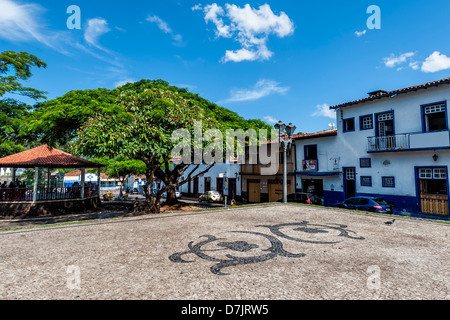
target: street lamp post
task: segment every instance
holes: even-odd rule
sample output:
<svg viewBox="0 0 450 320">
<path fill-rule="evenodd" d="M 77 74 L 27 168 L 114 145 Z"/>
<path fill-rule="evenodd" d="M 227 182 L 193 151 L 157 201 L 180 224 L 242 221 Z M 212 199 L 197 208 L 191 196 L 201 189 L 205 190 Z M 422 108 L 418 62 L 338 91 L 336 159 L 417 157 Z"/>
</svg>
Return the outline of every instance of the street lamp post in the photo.
<svg viewBox="0 0 450 320">
<path fill-rule="evenodd" d="M 292 137 L 295 132 L 296 128 L 292 123 L 286 126 L 281 120 L 274 126 L 277 131 L 278 129 L 279 137 L 279 143 L 282 143 L 284 145 L 283 152 L 283 203 L 287 203 L 287 156 L 286 158 L 288 145 L 292 143 Z M 282 136 L 285 132 L 286 136 Z"/>
</svg>

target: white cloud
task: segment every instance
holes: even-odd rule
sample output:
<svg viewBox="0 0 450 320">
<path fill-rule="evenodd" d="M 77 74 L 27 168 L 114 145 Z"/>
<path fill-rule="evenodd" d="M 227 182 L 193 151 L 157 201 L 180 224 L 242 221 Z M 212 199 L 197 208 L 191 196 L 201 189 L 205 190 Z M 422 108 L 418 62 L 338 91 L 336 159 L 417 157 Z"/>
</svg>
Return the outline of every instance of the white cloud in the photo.
<svg viewBox="0 0 450 320">
<path fill-rule="evenodd" d="M 285 94 L 291 88 L 287 87 L 282 87 L 276 82 L 272 80 L 263 79 L 258 81 L 252 89 L 246 89 L 232 90 L 230 98 L 225 101 L 230 102 L 237 102 L 250 101 L 257 100 L 270 95 L 275 94 Z"/>
<path fill-rule="evenodd" d="M 316 111 L 311 115 L 313 116 L 326 117 L 332 119 L 336 119 L 336 115 L 334 110 L 331 110 L 329 105 L 325 104 L 321 104 L 323 105 L 317 105 L 316 107 Z"/>
<path fill-rule="evenodd" d="M 394 53 L 393 55 L 392 53 L 390 57 L 383 58 L 383 61 L 386 67 L 391 68 L 393 68 L 397 66 L 406 62 L 416 54 L 413 52 L 408 52 L 395 57 Z"/>
<path fill-rule="evenodd" d="M 216 28 L 215 33 L 217 37 L 232 38 L 241 44 L 242 48 L 237 50 L 227 50 L 225 55 L 222 59 L 223 62 L 231 61 L 238 62 L 244 61 L 267 60 L 271 58 L 273 54 L 267 47 L 267 43 L 270 35 L 274 35 L 281 38 L 294 34 L 294 24 L 287 15 L 283 12 L 276 16 L 268 4 L 261 5 L 258 9 L 252 8 L 248 3 L 243 7 L 239 7 L 233 4 L 226 4 L 224 8 L 214 3 L 203 7 L 199 5 L 192 8 L 194 10 L 203 10 L 206 23 L 212 22 Z"/>
<path fill-rule="evenodd" d="M 226 51 L 225 55 L 222 59 L 223 62 L 231 61 L 238 62 L 245 61 L 245 60 L 249 61 L 253 61 L 257 59 L 258 52 L 254 51 L 250 51 L 246 49 L 242 48 L 242 49 L 234 51 L 228 50 Z"/>
<path fill-rule="evenodd" d="M 270 124 L 274 124 L 278 123 L 278 120 L 271 116 L 266 116 L 262 119 L 265 121 Z"/>
<path fill-rule="evenodd" d="M 98 43 L 99 38 L 110 31 L 108 24 L 106 20 L 102 18 L 96 18 L 88 20 L 87 25 L 85 29 L 84 38 L 89 44 L 94 46 L 100 49 L 103 49 Z"/>
<path fill-rule="evenodd" d="M 428 57 L 422 65 L 421 69 L 423 72 L 430 73 L 436 72 L 448 69 L 450 69 L 450 58 L 443 54 L 437 51 L 436 51 Z"/>
<path fill-rule="evenodd" d="M 41 15 L 45 10 L 43 7 L 37 4 L 30 3 L 26 4 L 20 4 L 12 0 L 0 0 L 0 38 L 10 41 L 19 42 L 37 41 L 47 46 L 64 54 L 68 54 L 68 52 L 63 45 L 67 37 L 67 33 L 57 32 L 48 30 L 43 27 L 43 22 L 39 20 Z"/>
<path fill-rule="evenodd" d="M 367 30 L 366 30 L 361 31 L 363 32 L 355 31 L 355 35 L 358 37 L 360 37 L 366 34 L 367 32 Z"/>
<path fill-rule="evenodd" d="M 225 15 L 225 12 L 223 8 L 214 3 L 215 4 L 205 6 L 204 10 L 205 14 L 205 20 L 208 24 L 209 21 L 213 22 L 217 29 L 216 32 L 217 37 L 223 37 L 227 38 L 231 37 L 231 35 L 230 26 L 224 24 L 223 20 L 217 16 L 221 15 Z"/>
<path fill-rule="evenodd" d="M 183 39 L 181 35 L 174 32 L 164 20 L 157 16 L 148 16 L 146 20 L 149 22 L 156 24 L 159 29 L 165 33 L 170 35 L 175 42 L 174 44 L 177 45 L 181 45 L 183 41 Z"/>
<path fill-rule="evenodd" d="M 199 2 L 199 4 L 195 5 L 190 9 L 193 11 L 198 11 L 202 10 L 202 6 Z"/>
<path fill-rule="evenodd" d="M 39 25 L 35 18 L 37 12 L 42 11 L 42 9 L 39 5 L 33 4 L 20 5 L 10 0 L 0 0 L 0 37 L 9 40 L 14 40 L 25 41 L 31 38 L 40 41 L 42 37 L 38 31 L 39 29 Z"/>
<path fill-rule="evenodd" d="M 409 67 L 414 70 L 418 70 L 419 68 L 419 62 L 417 61 L 413 61 L 409 63 Z"/>
<path fill-rule="evenodd" d="M 172 31 L 169 27 L 167 23 L 157 16 L 148 16 L 146 20 L 149 22 L 154 23 L 157 25 L 160 30 L 161 30 L 165 33 L 172 33 Z"/>
</svg>

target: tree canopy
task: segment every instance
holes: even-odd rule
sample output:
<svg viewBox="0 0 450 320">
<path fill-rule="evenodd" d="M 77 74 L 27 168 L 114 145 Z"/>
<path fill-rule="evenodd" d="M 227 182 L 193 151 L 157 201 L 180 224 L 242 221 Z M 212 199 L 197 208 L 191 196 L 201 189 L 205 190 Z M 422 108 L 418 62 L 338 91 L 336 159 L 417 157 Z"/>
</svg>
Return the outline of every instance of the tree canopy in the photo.
<svg viewBox="0 0 450 320">
<path fill-rule="evenodd" d="M 21 81 L 27 80 L 33 75 L 31 71 L 31 67 L 46 68 L 47 64 L 35 56 L 25 52 L 3 51 L 5 52 L 0 53 L 0 97 L 3 97 L 7 93 L 22 95 L 34 99 L 38 99 L 45 98 L 45 92 L 29 87 L 23 87 L 20 82 Z"/>
<path fill-rule="evenodd" d="M 33 111 L 22 118 L 22 124 L 19 136 L 26 141 L 33 141 L 38 140 L 52 146 L 64 146 L 71 142 L 75 137 L 77 132 L 86 121 L 97 114 L 110 115 L 119 113 L 123 111 L 117 104 L 118 90 L 99 89 L 89 90 L 75 90 L 68 92 L 59 98 L 39 103 L 35 105 Z"/>
<path fill-rule="evenodd" d="M 36 100 L 45 98 L 46 92 L 32 88 L 22 86 L 21 82 L 29 79 L 32 76 L 31 67 L 45 68 L 47 64 L 35 56 L 24 52 L 5 51 L 0 54 L 0 158 L 25 150 L 18 142 L 18 134 L 22 125 L 23 118 L 28 115 L 32 107 L 25 103 L 13 98 L 15 95 L 30 98 Z M 7 93 L 9 97 L 4 97 Z"/>
</svg>

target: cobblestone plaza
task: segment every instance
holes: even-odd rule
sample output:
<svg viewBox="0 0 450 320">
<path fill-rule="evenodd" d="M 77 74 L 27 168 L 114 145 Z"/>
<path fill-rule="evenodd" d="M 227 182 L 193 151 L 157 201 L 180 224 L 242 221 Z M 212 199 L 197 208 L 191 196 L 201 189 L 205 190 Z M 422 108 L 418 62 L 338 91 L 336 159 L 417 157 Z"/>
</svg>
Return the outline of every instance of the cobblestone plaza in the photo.
<svg viewBox="0 0 450 320">
<path fill-rule="evenodd" d="M 296 205 L 268 205 L 232 209 L 144 216 L 1 232 L 2 248 L 0 252 L 0 299 L 76 299 L 215 300 L 299 300 L 322 299 L 450 299 L 449 224 L 399 217 L 393 225 L 385 225 L 391 217 Z"/>
</svg>

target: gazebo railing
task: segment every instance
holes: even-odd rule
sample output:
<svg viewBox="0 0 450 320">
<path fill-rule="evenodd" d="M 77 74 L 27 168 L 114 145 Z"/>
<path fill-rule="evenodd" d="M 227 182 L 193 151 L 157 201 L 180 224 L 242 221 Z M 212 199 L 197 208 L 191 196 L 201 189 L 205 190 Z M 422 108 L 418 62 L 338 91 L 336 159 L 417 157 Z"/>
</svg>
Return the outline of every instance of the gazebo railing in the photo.
<svg viewBox="0 0 450 320">
<path fill-rule="evenodd" d="M 82 190 L 81 186 L 76 186 L 74 187 L 38 187 L 37 191 L 36 200 L 37 201 L 63 200 L 70 199 L 82 199 L 81 190 Z M 34 197 L 33 196 L 34 191 L 33 188 L 0 188 L 0 202 L 32 202 Z M 99 195 L 97 186 L 85 186 L 84 191 L 84 198 L 94 197 Z"/>
</svg>

